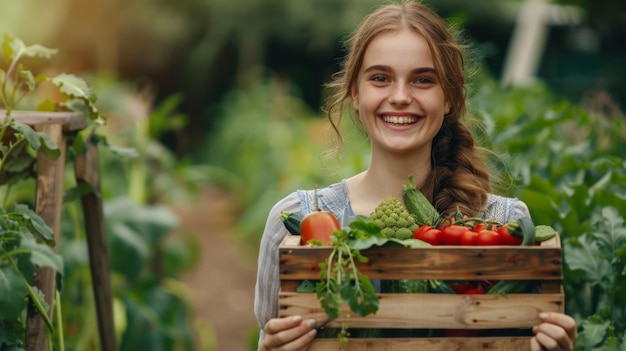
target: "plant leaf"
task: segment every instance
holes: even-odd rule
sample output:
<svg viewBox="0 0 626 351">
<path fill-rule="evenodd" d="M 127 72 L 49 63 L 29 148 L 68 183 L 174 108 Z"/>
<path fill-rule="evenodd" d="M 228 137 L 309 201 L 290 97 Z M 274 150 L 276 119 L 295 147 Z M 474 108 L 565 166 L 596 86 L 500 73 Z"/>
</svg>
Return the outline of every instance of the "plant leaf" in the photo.
<svg viewBox="0 0 626 351">
<path fill-rule="evenodd" d="M 23 135 L 26 139 L 29 145 L 35 150 L 39 150 L 41 145 L 40 140 L 38 133 L 29 126 L 25 124 L 17 122 L 12 123 L 12 128 Z"/>
<path fill-rule="evenodd" d="M 22 247 L 31 250 L 31 259 L 34 264 L 40 267 L 49 267 L 53 269 L 58 273 L 62 274 L 64 270 L 64 265 L 62 257 L 53 251 L 49 246 L 42 243 L 38 243 L 33 239 L 26 239 L 26 238 L 22 240 Z"/>
<path fill-rule="evenodd" d="M 593 315 L 583 322 L 581 335 L 580 336 L 584 343 L 584 350 L 591 350 L 597 345 L 601 343 L 605 336 L 610 323 L 608 320 L 603 320 L 599 315 Z"/>
<path fill-rule="evenodd" d="M 0 264 L 0 320 L 15 320 L 20 314 L 24 304 L 24 300 L 28 292 L 21 274 L 17 271 L 7 262 Z"/>
<path fill-rule="evenodd" d="M 604 278 L 612 276 L 612 270 L 609 262 L 599 257 L 599 252 L 597 243 L 589 238 L 589 234 L 585 234 L 576 239 L 570 239 L 565 242 L 565 251 L 564 258 L 569 267 L 573 270 L 582 270 L 587 278 L 590 284 L 595 285 L 601 284 Z"/>
<path fill-rule="evenodd" d="M 10 46 L 10 50 L 5 50 L 5 58 L 8 54 L 9 59 L 7 61 L 11 61 L 21 56 L 34 57 L 38 57 L 47 59 L 51 58 L 58 53 L 58 49 L 51 49 L 39 44 L 35 44 L 28 46 L 25 45 L 23 41 L 18 38 L 12 37 L 11 36 L 5 36 L 5 42 L 8 38 L 8 45 Z"/>
<path fill-rule="evenodd" d="M 46 157 L 52 160 L 56 160 L 61 155 L 61 151 L 56 143 L 52 139 L 48 134 L 39 132 L 37 134 L 40 136 L 41 144 L 40 150 Z"/>
<path fill-rule="evenodd" d="M 11 210 L 20 214 L 21 214 L 21 219 L 23 223 L 26 223 L 27 227 L 32 231 L 40 235 L 46 243 L 53 246 L 55 242 L 54 238 L 54 234 L 52 230 L 45 222 L 41 216 L 40 216 L 26 205 L 22 204 L 15 204 Z"/>
</svg>

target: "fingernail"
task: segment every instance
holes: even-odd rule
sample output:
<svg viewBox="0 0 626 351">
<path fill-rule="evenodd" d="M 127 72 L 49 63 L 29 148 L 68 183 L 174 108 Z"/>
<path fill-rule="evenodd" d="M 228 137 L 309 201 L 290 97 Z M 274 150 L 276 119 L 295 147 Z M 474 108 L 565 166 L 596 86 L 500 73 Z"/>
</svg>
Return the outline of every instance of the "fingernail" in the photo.
<svg viewBox="0 0 626 351">
<path fill-rule="evenodd" d="M 314 319 L 310 319 L 306 321 L 307 325 L 311 328 L 313 328 L 315 324 L 316 321 Z"/>
<path fill-rule="evenodd" d="M 538 328 L 538 326 L 533 326 L 532 330 L 534 334 L 535 332 L 536 334 L 536 332 Z"/>
<path fill-rule="evenodd" d="M 317 331 L 316 329 L 311 329 L 308 333 L 309 335 L 314 336 L 316 335 Z"/>
<path fill-rule="evenodd" d="M 544 312 L 540 312 L 542 313 L 539 313 L 539 318 L 542 319 L 542 320 L 547 318 L 548 316 L 548 314 Z"/>
<path fill-rule="evenodd" d="M 292 319 L 293 322 L 296 323 L 300 322 L 302 319 L 302 317 L 300 316 L 293 316 Z"/>
</svg>

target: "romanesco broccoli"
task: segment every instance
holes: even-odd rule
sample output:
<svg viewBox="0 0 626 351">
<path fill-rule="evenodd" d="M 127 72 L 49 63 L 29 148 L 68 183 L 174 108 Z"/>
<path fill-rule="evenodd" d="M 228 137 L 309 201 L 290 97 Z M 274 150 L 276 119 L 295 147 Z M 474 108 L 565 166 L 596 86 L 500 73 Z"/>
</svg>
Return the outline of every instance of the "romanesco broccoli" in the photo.
<svg viewBox="0 0 626 351">
<path fill-rule="evenodd" d="M 398 199 L 394 197 L 389 197 L 381 202 L 370 215 L 370 217 L 381 229 L 381 233 L 387 237 L 403 240 L 412 238 L 414 232 L 418 227 L 414 217 L 410 214 Z"/>
</svg>

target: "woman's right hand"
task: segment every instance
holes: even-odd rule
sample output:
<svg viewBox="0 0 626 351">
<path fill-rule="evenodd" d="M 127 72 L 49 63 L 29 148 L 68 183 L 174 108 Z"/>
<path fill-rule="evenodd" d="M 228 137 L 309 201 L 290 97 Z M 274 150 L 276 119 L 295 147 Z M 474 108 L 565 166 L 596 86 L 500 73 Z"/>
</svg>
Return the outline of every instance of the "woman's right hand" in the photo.
<svg viewBox="0 0 626 351">
<path fill-rule="evenodd" d="M 267 322 L 264 328 L 264 336 L 258 351 L 282 350 L 280 351 L 294 351 L 307 350 L 315 337 L 317 332 L 314 327 L 315 323 L 314 319 L 303 320 L 301 316 L 293 316 L 289 317 L 272 319 Z"/>
</svg>

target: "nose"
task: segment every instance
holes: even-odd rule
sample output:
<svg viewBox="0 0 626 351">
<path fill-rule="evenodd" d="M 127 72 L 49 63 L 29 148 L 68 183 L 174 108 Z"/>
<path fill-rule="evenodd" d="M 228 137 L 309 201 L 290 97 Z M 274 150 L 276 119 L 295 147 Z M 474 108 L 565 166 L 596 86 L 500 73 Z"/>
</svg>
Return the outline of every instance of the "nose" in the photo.
<svg viewBox="0 0 626 351">
<path fill-rule="evenodd" d="M 389 99 L 391 103 L 396 104 L 406 104 L 410 103 L 411 97 L 409 89 L 405 84 L 395 84 L 391 92 Z"/>
</svg>

